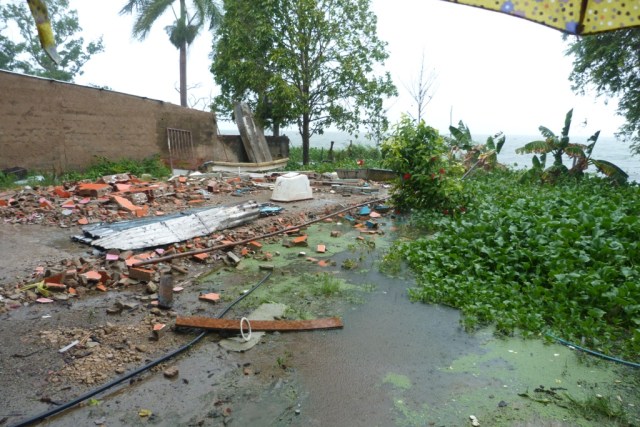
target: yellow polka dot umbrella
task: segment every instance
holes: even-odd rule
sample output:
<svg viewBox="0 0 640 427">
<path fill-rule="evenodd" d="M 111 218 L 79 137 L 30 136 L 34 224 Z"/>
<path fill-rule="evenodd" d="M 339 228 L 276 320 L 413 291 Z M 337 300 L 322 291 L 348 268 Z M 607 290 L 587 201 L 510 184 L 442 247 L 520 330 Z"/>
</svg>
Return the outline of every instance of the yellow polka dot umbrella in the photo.
<svg viewBox="0 0 640 427">
<path fill-rule="evenodd" d="M 640 26 L 640 0 L 443 0 L 452 2 L 500 12 L 532 21 L 570 34 L 581 35 L 593 34 L 625 28 Z"/>
<path fill-rule="evenodd" d="M 57 64 L 61 63 L 61 59 L 58 54 L 57 51 L 55 38 L 53 33 L 45 2 L 41 0 L 27 0 L 28 5 L 36 25 L 39 39 L 42 47 L 52 60 Z"/>
</svg>

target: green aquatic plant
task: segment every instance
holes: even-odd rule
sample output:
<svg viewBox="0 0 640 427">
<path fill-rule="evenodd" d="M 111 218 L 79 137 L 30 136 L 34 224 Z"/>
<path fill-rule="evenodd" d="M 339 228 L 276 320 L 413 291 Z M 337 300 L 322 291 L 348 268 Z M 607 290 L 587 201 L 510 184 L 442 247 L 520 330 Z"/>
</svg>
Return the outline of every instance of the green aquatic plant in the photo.
<svg viewBox="0 0 640 427">
<path fill-rule="evenodd" d="M 640 188 L 629 186 L 612 189 L 608 182 L 599 178 L 561 182 L 554 186 L 537 187 L 531 192 L 531 185 L 515 182 L 512 174 L 485 175 L 468 182 L 469 189 L 475 196 L 465 216 L 445 216 L 430 212 L 423 213 L 421 221 L 428 222 L 434 233 L 395 247 L 416 274 L 419 285 L 410 291 L 411 297 L 425 302 L 445 304 L 462 309 L 464 325 L 470 329 L 494 323 L 498 333 L 511 334 L 518 330 L 526 335 L 548 332 L 572 342 L 584 341 L 586 346 L 596 351 L 637 358 L 640 346 Z"/>
</svg>

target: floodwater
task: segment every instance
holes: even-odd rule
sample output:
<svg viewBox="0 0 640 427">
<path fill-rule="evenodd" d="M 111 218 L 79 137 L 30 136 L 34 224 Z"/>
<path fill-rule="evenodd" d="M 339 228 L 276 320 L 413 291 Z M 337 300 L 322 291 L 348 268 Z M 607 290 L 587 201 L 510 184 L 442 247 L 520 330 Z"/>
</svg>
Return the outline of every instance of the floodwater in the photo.
<svg viewBox="0 0 640 427">
<path fill-rule="evenodd" d="M 297 415 L 288 417 L 273 411 L 274 416 L 255 417 L 261 410 L 270 406 L 267 399 L 235 415 L 241 420 L 243 413 L 250 414 L 242 425 L 308 426 L 470 426 L 472 415 L 484 426 L 589 426 L 603 425 L 603 419 L 590 414 L 588 419 L 572 409 L 571 398 L 581 401 L 593 398 L 612 399 L 614 408 L 622 408 L 632 421 L 638 422 L 638 373 L 594 359 L 586 359 L 567 347 L 546 343 L 541 339 L 495 338 L 490 330 L 468 333 L 460 327 L 460 312 L 447 307 L 410 302 L 406 290 L 415 284 L 412 279 L 387 277 L 379 272 L 378 263 L 386 245 L 378 239 L 377 250 L 365 256 L 359 268 L 352 270 L 336 268 L 337 275 L 349 283 L 374 289 L 365 295 L 364 303 L 347 306 L 341 314 L 345 326 L 342 330 L 281 335 L 278 339 L 284 345 L 295 376 L 296 393 L 289 407 Z M 354 254 L 346 251 L 332 257 L 338 266 Z M 615 419 L 609 418 L 604 425 L 618 425 Z"/>
<path fill-rule="evenodd" d="M 215 333 L 170 364 L 179 368 L 179 378 L 168 380 L 158 370 L 144 375 L 140 379 L 99 397 L 100 405 L 88 405 L 51 420 L 49 425 L 181 425 L 405 427 L 422 426 L 470 426 L 474 416 L 482 426 L 585 426 L 618 425 L 615 417 L 607 420 L 578 412 L 572 400 L 604 399 L 617 409 L 622 409 L 633 426 L 639 424 L 638 372 L 586 357 L 564 346 L 544 343 L 541 339 L 497 339 L 487 330 L 467 334 L 460 326 L 460 312 L 451 308 L 410 302 L 406 290 L 414 284 L 411 278 L 390 278 L 379 272 L 378 263 L 393 237 L 392 233 L 376 237 L 376 247 L 351 244 L 357 235 L 348 225 L 322 224 L 309 229 L 310 247 L 304 250 L 311 253 L 317 242 L 331 243 L 325 258 L 335 261 L 332 267 L 321 267 L 298 256 L 299 248 L 284 248 L 278 242 L 263 245 L 263 250 L 281 254 L 272 260 L 277 272 L 252 298 L 301 306 L 316 307 L 316 317 L 341 315 L 345 328 L 338 330 L 265 335 L 259 345 L 244 353 L 227 353 L 218 346 Z M 333 297 L 331 305 L 316 305 L 324 296 L 309 297 L 286 280 L 304 280 L 305 274 L 324 274 L 349 285 L 350 292 Z M 246 284 L 256 283 L 258 261 L 244 259 L 242 268 L 229 273 L 215 273 L 202 287 L 220 286 L 232 277 L 246 276 Z M 325 237 L 337 227 L 344 232 L 342 238 L 331 240 Z M 348 259 L 358 259 L 357 267 L 349 270 L 340 267 Z M 142 410 L 148 410 L 152 416 L 140 416 Z"/>
</svg>

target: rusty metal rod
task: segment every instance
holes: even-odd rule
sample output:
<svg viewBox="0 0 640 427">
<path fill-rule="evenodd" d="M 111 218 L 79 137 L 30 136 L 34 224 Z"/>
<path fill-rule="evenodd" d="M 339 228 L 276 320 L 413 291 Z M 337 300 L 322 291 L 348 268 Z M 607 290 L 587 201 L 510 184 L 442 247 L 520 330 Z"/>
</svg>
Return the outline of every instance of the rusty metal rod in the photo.
<svg viewBox="0 0 640 427">
<path fill-rule="evenodd" d="M 161 257 L 150 259 L 133 264 L 132 267 L 136 267 L 168 261 L 175 259 L 214 251 L 249 243 L 249 242 L 271 237 L 299 229 L 324 220 L 362 206 L 374 203 L 382 202 L 390 198 L 388 195 L 387 197 L 365 202 L 337 211 L 333 213 L 299 225 L 289 227 L 273 232 L 268 233 L 255 237 L 236 242 L 219 245 L 208 248 L 173 254 Z"/>
</svg>

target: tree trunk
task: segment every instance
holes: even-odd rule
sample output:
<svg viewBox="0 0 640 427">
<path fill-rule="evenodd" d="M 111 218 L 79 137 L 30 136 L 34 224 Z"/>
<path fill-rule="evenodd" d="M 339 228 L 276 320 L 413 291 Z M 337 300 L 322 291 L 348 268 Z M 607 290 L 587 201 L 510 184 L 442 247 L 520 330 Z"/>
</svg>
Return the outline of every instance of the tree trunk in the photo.
<svg viewBox="0 0 640 427">
<path fill-rule="evenodd" d="M 187 107 L 187 46 L 187 42 L 184 37 L 180 45 L 180 91 L 180 102 L 182 107 Z M 186 28 L 187 21 L 187 17 L 186 0 L 180 0 L 180 21 Z"/>
<path fill-rule="evenodd" d="M 301 138 L 302 136 L 302 149 L 303 165 L 308 165 L 309 162 L 310 131 L 309 132 L 310 123 L 310 118 L 309 113 L 304 112 L 303 116 L 302 131 Z"/>
<path fill-rule="evenodd" d="M 187 69 L 186 65 L 187 61 L 187 44 L 185 40 L 181 45 L 179 50 L 180 54 L 180 105 L 187 108 Z"/>
<path fill-rule="evenodd" d="M 280 127 L 279 123 L 275 122 L 273 124 L 273 136 L 276 137 L 280 136 Z"/>
</svg>

